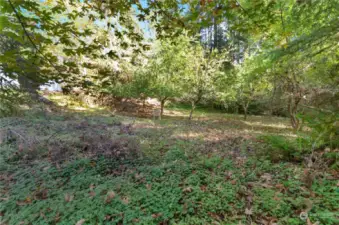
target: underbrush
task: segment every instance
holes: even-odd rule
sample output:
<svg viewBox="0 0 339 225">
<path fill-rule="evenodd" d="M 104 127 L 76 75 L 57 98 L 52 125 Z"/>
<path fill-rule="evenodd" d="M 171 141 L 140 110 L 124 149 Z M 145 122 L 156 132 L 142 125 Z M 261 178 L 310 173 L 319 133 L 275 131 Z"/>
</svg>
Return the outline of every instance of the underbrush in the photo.
<svg viewBox="0 0 339 225">
<path fill-rule="evenodd" d="M 339 220 L 337 216 L 339 196 L 337 180 L 339 175 L 336 170 L 317 171 L 303 167 L 301 163 L 291 163 L 278 157 L 277 161 L 255 156 L 251 153 L 260 149 L 272 149 L 266 152 L 283 151 L 287 160 L 296 156 L 290 149 L 299 148 L 296 141 L 267 136 L 265 143 L 259 142 L 255 145 L 250 144 L 251 140 L 240 137 L 208 142 L 202 139 L 187 139 L 173 139 L 178 132 L 186 131 L 186 124 L 167 121 L 157 123 L 146 120 L 134 121 L 128 117 L 66 113 L 59 113 L 18 118 L 6 118 L 1 120 L 0 150 L 0 224 L 158 224 L 306 224 L 300 217 L 300 213 L 306 212 L 313 223 L 318 221 L 322 224 L 338 224 Z"/>
<path fill-rule="evenodd" d="M 293 159 L 299 159 L 298 157 L 301 153 L 295 140 L 292 140 L 282 136 L 274 135 L 265 135 L 267 136 L 263 136 L 259 137 L 259 140 L 265 143 L 258 151 L 258 156 L 262 157 L 266 157 L 272 161 L 274 162 L 285 161 L 290 161 Z"/>
<path fill-rule="evenodd" d="M 251 159 L 244 163 L 218 157 L 189 159 L 183 152 L 175 148 L 167 152 L 162 162 L 155 162 L 146 159 L 125 161 L 108 160 L 103 158 L 93 159 L 81 159 L 56 166 L 49 163 L 39 163 L 26 167 L 10 167 L 14 173 L 2 173 L 1 182 L 3 189 L 0 211 L 2 216 L 2 224 L 74 224 L 81 220 L 85 220 L 84 224 L 219 224 L 234 224 L 254 222 L 259 223 L 299 224 L 305 224 L 299 218 L 299 214 L 304 211 L 308 212 L 312 221 L 318 220 L 325 224 L 337 224 L 335 212 L 338 209 L 336 203 L 339 198 L 336 186 L 336 181 L 326 179 L 327 175 L 316 182 L 311 189 L 306 189 L 301 181 L 302 170 L 292 167 L 288 164 L 272 164 L 268 161 L 260 162 Z"/>
<path fill-rule="evenodd" d="M 318 113 L 314 115 L 301 117 L 304 121 L 304 126 L 307 126 L 307 131 L 297 131 L 297 138 L 289 138 L 278 135 L 263 135 L 257 139 L 265 144 L 257 152 L 260 157 L 266 157 L 274 162 L 283 161 L 291 161 L 300 162 L 305 161 L 307 167 L 329 167 L 332 169 L 339 169 L 339 152 L 338 148 L 339 146 L 338 142 L 339 138 L 338 114 L 334 113 Z"/>
<path fill-rule="evenodd" d="M 18 115 L 22 114 L 24 106 L 32 103 L 32 100 L 29 95 L 18 88 L 16 87 L 11 87 L 7 88 L 0 86 L 0 103 L 1 101 L 0 108 L 0 118 L 5 117 L 11 115 Z"/>
</svg>

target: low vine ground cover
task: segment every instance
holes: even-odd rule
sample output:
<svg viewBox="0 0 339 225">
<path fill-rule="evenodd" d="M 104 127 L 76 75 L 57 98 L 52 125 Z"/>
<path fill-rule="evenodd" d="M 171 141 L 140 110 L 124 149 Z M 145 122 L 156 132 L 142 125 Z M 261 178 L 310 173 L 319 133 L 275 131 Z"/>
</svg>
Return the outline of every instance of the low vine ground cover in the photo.
<svg viewBox="0 0 339 225">
<path fill-rule="evenodd" d="M 155 121 L 127 116 L 111 115 L 103 110 L 99 111 L 85 109 L 80 111 L 65 110 L 57 112 L 43 113 L 28 111 L 24 117 L 5 118 L 0 121 L 0 224 L 165 224 L 317 224 L 339 224 L 338 212 L 339 204 L 338 170 L 332 169 L 308 169 L 299 158 L 286 158 L 286 151 L 293 147 L 283 143 L 274 148 L 266 141 L 274 135 L 294 143 L 295 135 L 288 127 L 288 121 L 282 118 L 251 117 L 245 122 L 240 117 L 218 113 L 198 113 L 193 121 L 188 121 L 183 115 L 187 112 L 175 110 L 166 111 L 164 119 Z M 306 213 L 308 218 L 299 218 Z"/>
</svg>

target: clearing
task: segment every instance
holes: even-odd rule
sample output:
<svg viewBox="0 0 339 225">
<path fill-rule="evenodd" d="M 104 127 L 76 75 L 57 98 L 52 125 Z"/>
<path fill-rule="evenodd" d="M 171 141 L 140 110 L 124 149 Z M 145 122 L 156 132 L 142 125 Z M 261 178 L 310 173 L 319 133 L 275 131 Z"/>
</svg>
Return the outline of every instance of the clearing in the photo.
<svg viewBox="0 0 339 225">
<path fill-rule="evenodd" d="M 193 121 L 187 120 L 188 111 L 176 109 L 166 110 L 163 120 L 114 115 L 103 109 L 84 107 L 73 101 L 69 108 L 54 112 L 28 111 L 25 116 L 5 118 L 0 121 L 0 224 L 258 224 L 315 224 L 317 220 L 321 224 L 339 224 L 338 211 L 339 194 L 338 171 L 314 166 L 310 169 L 303 165 L 302 159 L 295 155 L 291 156 L 291 152 L 295 146 L 289 146 L 297 137 L 289 127 L 287 118 L 251 116 L 245 122 L 241 116 L 197 111 Z M 51 97 L 62 105 L 60 96 Z"/>
</svg>

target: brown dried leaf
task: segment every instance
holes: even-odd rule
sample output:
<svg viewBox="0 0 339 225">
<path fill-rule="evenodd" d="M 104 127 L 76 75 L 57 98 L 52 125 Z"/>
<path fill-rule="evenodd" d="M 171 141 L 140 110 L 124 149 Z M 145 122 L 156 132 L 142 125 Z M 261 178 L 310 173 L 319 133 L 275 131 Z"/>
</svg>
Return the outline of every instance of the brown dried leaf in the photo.
<svg viewBox="0 0 339 225">
<path fill-rule="evenodd" d="M 123 197 L 122 200 L 124 204 L 128 204 L 129 202 L 129 198 L 127 197 Z"/>
<path fill-rule="evenodd" d="M 245 215 L 252 215 L 253 213 L 252 208 L 247 209 L 249 208 L 245 208 Z"/>
<path fill-rule="evenodd" d="M 185 193 L 192 192 L 193 189 L 190 187 L 186 187 L 188 188 L 184 188 L 183 191 Z"/>
<path fill-rule="evenodd" d="M 64 194 L 64 198 L 66 202 L 70 202 L 74 199 L 74 195 L 69 193 L 65 193 L 67 194 Z"/>
<path fill-rule="evenodd" d="M 224 175 L 225 173 L 225 179 L 228 180 L 232 178 L 233 173 L 230 171 L 225 171 Z"/>
<path fill-rule="evenodd" d="M 268 173 L 264 173 L 261 177 L 261 179 L 262 179 L 266 182 L 270 182 L 272 179 L 272 175 Z"/>
<path fill-rule="evenodd" d="M 151 190 L 152 186 L 152 184 L 146 184 L 146 186 L 147 190 Z"/>
<path fill-rule="evenodd" d="M 106 203 L 110 203 L 115 196 L 116 195 L 115 192 L 111 191 L 110 190 L 107 194 L 105 201 Z"/>
<path fill-rule="evenodd" d="M 161 216 L 163 214 L 161 213 L 154 213 L 156 214 L 152 214 L 153 219 L 154 218 L 157 218 Z"/>
<path fill-rule="evenodd" d="M 18 201 L 17 200 L 16 205 L 21 206 L 28 204 L 24 201 Z"/>
<path fill-rule="evenodd" d="M 206 185 L 202 185 L 201 187 L 200 185 L 200 190 L 204 192 L 207 190 L 207 186 Z"/>
<path fill-rule="evenodd" d="M 56 217 L 55 215 L 54 221 L 57 223 L 60 221 L 61 217 L 59 212 L 57 212 Z"/>
<path fill-rule="evenodd" d="M 137 223 L 141 220 L 137 218 L 133 219 L 134 224 L 135 223 Z"/>
<path fill-rule="evenodd" d="M 85 219 L 83 219 L 79 220 L 76 224 L 77 225 L 82 225 L 85 221 Z"/>
</svg>

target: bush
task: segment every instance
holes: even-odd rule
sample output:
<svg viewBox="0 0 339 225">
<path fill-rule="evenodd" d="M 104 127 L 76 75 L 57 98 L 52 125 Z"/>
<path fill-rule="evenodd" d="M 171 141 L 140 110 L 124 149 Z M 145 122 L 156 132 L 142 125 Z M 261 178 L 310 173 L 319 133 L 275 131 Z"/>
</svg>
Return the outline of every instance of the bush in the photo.
<svg viewBox="0 0 339 225">
<path fill-rule="evenodd" d="M 1 89 L 0 87 L 0 103 L 1 101 L 0 108 L 0 118 L 3 117 L 10 116 L 14 116 L 19 114 L 21 110 L 21 106 L 22 104 L 26 104 L 31 101 L 27 93 L 24 92 L 15 87 L 6 88 L 2 87 Z"/>
<path fill-rule="evenodd" d="M 178 148 L 175 147 L 171 149 L 166 153 L 165 157 L 165 161 L 168 162 L 174 161 L 176 160 L 180 160 L 184 161 L 188 159 L 186 155 L 185 156 L 185 152 Z"/>
<path fill-rule="evenodd" d="M 295 155 L 299 152 L 297 146 L 296 142 L 289 140 L 286 138 L 281 136 L 275 135 L 269 135 L 265 136 L 261 136 L 259 139 L 265 143 L 265 145 L 258 153 L 259 156 L 264 156 L 268 157 L 271 161 L 275 162 L 283 160 L 289 160 L 293 159 Z"/>
<path fill-rule="evenodd" d="M 299 115 L 299 118 L 303 121 L 305 125 L 311 129 L 311 132 L 304 135 L 300 135 L 300 141 L 302 141 L 304 145 L 308 145 L 311 150 L 328 147 L 334 149 L 339 147 L 339 114 L 335 112 L 326 112 L 328 113 L 321 112 L 305 115 Z"/>
</svg>

